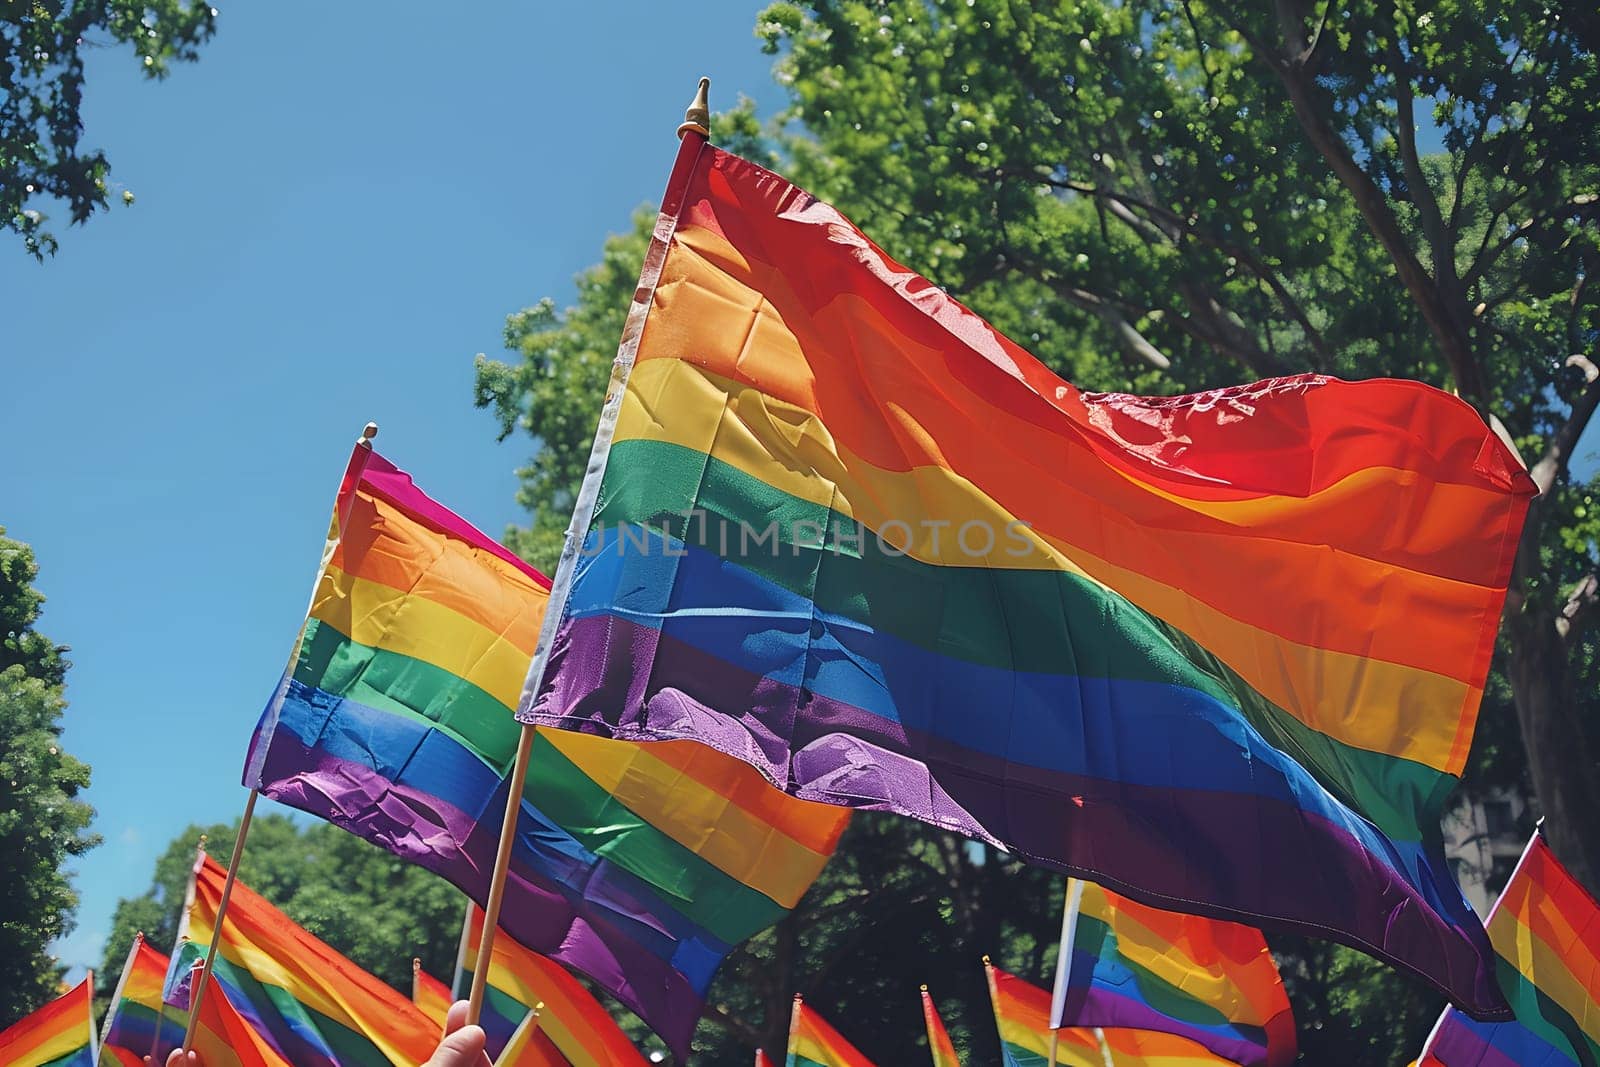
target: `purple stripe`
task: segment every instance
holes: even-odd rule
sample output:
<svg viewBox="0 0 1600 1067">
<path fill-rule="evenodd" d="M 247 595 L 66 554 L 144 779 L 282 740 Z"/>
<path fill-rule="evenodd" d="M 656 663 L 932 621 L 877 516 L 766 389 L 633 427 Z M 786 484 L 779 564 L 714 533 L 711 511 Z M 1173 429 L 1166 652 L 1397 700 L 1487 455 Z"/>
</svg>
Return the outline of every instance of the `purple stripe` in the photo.
<svg viewBox="0 0 1600 1067">
<path fill-rule="evenodd" d="M 1171 1033 L 1191 1040 L 1241 1067 L 1255 1067 L 1267 1062 L 1268 1050 L 1263 1044 L 1229 1033 L 1226 1022 L 1214 1027 L 1193 1025 L 1157 1011 L 1142 1001 L 1115 993 L 1101 986 L 1093 986 L 1086 991 L 1076 990 L 1069 996 L 1067 1025 L 1076 1026 L 1118 1027 Z"/>
<path fill-rule="evenodd" d="M 624 888 L 607 876 L 612 866 L 605 862 L 593 868 L 577 901 L 550 889 L 523 864 L 514 860 L 507 878 L 501 924 L 521 945 L 587 974 L 647 1022 L 680 1056 L 685 1054 L 704 1002 L 687 978 L 640 944 L 623 923 L 623 917 L 651 926 L 649 916 Z M 480 822 L 434 797 L 389 781 L 373 768 L 297 745 L 269 747 L 261 792 L 270 798 L 321 817 L 449 880 L 483 907 L 498 836 L 498 826 Z M 503 811 L 504 797 L 498 793 L 489 810 Z"/>
<path fill-rule="evenodd" d="M 1465 1025 L 1455 1015 L 1447 1015 L 1434 1040 L 1424 1051 L 1424 1057 L 1432 1057 L 1447 1067 L 1555 1067 L 1573 1062 L 1565 1057 L 1559 1056 L 1530 1063 L 1520 1063 L 1492 1045 L 1484 1036 Z"/>
<path fill-rule="evenodd" d="M 1485 961 L 1493 958 L 1482 927 L 1454 926 L 1388 859 L 1365 850 L 1345 829 L 1295 806 L 1244 793 L 1144 786 L 1032 768 L 971 752 L 859 709 L 740 669 L 657 631 L 608 614 L 563 620 L 534 718 L 542 724 L 635 740 L 695 739 L 749 763 L 794 796 L 858 808 L 894 811 L 1004 847 L 1044 866 L 1086 876 L 1152 906 L 1283 928 L 1340 941 L 1419 975 L 1458 1003 L 1505 1015 L 1504 1001 Z M 1419 849 L 1407 873 L 1425 883 L 1433 878 Z"/>
</svg>

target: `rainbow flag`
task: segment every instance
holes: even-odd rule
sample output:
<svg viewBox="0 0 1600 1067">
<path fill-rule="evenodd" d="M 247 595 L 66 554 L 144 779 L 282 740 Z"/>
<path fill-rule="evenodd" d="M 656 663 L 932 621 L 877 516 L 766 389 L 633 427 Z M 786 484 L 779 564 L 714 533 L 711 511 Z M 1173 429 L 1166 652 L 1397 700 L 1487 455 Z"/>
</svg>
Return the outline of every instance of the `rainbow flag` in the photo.
<svg viewBox="0 0 1600 1067">
<path fill-rule="evenodd" d="M 1074 880 L 1070 891 L 1080 893 L 1076 920 L 1070 935 L 1070 960 L 1061 1020 L 1064 1025 L 1161 1031 L 1187 1037 L 1227 1060 L 1248 1067 L 1287 1067 L 1298 1055 L 1294 1018 L 1279 974 L 1260 930 L 1227 922 L 1150 908 L 1092 883 Z"/>
<path fill-rule="evenodd" d="M 1065 1067 L 1104 1067 L 1108 1056 L 1117 1067 L 1200 1067 L 1232 1063 L 1185 1037 L 1163 1032 L 1117 1028 L 1068 1027 L 1057 1031 L 1056 1063 Z M 1046 1067 L 1052 1038 L 1049 1025 L 1050 993 L 1001 970 L 984 960 L 1000 1040 L 1004 1067 Z"/>
<path fill-rule="evenodd" d="M 934 1067 L 961 1067 L 958 1056 L 926 985 L 921 986 L 921 998 L 924 1018 L 928 1035 L 930 1054 Z"/>
<path fill-rule="evenodd" d="M 208 983 L 206 995 L 201 999 L 193 1031 L 191 1047 L 198 1054 L 202 1067 L 297 1067 L 277 1052 L 266 1038 L 243 1017 L 231 998 L 234 994 L 214 975 Z M 200 979 L 198 968 L 192 976 L 191 989 Z"/>
<path fill-rule="evenodd" d="M 1542 835 L 1537 831 L 1488 917 L 1487 928 L 1497 955 L 1497 980 L 1516 1013 L 1514 1022 L 1487 1024 L 1478 1022 L 1448 1008 L 1435 1026 L 1418 1061 L 1424 1067 L 1590 1067 L 1600 1062 L 1600 906 L 1555 859 Z"/>
<path fill-rule="evenodd" d="M 413 1066 L 428 1061 L 440 1037 L 439 1027 L 403 996 L 297 925 L 243 883 L 235 881 L 213 971 L 235 1009 L 281 1058 L 298 1067 L 380 1067 L 391 1064 Z M 170 986 L 174 973 L 186 982 L 185 969 L 202 959 L 215 931 L 215 918 L 226 873 L 222 866 L 203 854 L 194 871 L 192 901 L 180 926 L 181 939 L 170 971 L 167 999 L 188 1007 L 190 991 Z"/>
<path fill-rule="evenodd" d="M 541 1026 L 541 1013 L 537 1007 L 526 1013 L 511 1035 L 504 1048 L 493 1060 L 494 1067 L 567 1067 L 569 1062 L 555 1046 Z"/>
<path fill-rule="evenodd" d="M 757 1049 L 755 1053 L 755 1067 L 772 1067 L 772 1063 L 763 1050 Z"/>
<path fill-rule="evenodd" d="M 0 1032 L 0 1064 L 4 1067 L 94 1067 L 98 1059 L 98 1045 L 93 1016 L 93 971 L 82 982 Z"/>
<path fill-rule="evenodd" d="M 1469 405 L 1420 383 L 1299 376 L 1179 398 L 1081 393 L 923 278 L 890 260 L 837 212 L 779 177 L 689 135 L 683 141 L 622 345 L 573 527 L 580 533 L 557 578 L 552 639 L 533 665 L 519 715 L 524 721 L 633 740 L 694 738 L 745 760 L 796 796 L 910 815 L 1070 873 L 1089 874 L 1147 902 L 1331 937 L 1412 970 L 1473 1012 L 1504 1013 L 1482 928 L 1453 882 L 1442 851 L 1437 816 L 1466 759 L 1531 480 Z"/>
<path fill-rule="evenodd" d="M 453 1002 L 452 994 L 449 987 L 423 970 L 420 959 L 413 958 L 413 971 L 412 1001 L 419 1011 L 442 1029 L 446 1024 L 448 1011 Z"/>
<path fill-rule="evenodd" d="M 796 994 L 793 1006 L 785 1067 L 873 1067 L 872 1063 L 858 1051 L 816 1012 L 805 1005 L 801 996 Z"/>
<path fill-rule="evenodd" d="M 497 1051 L 534 1006 L 541 1005 L 537 1030 L 565 1058 L 560 1061 L 578 1067 L 644 1067 L 646 1062 L 602 1005 L 573 977 L 549 959 L 518 944 L 503 928 L 493 942 L 482 1023 Z M 474 904 L 467 915 L 462 969 L 470 974 L 476 968 L 483 929 L 484 913 Z"/>
<path fill-rule="evenodd" d="M 258 725 L 244 781 L 270 797 L 324 818 L 446 878 L 481 904 L 486 897 L 519 730 L 511 714 L 549 601 L 545 577 L 432 499 L 382 457 L 359 448 L 344 479 L 313 602 L 291 666 Z M 795 905 L 831 854 L 846 821 L 839 809 L 789 798 L 740 761 L 691 743 L 669 748 L 542 731 L 533 747 L 501 921 L 518 941 L 592 977 L 684 1054 L 712 976 L 732 946 L 774 923 Z"/>
<path fill-rule="evenodd" d="M 155 1064 L 164 1064 L 168 1052 L 182 1045 L 187 1015 L 166 1006 L 161 998 L 169 963 L 169 957 L 146 944 L 142 933 L 136 933 L 118 985 L 111 999 L 111 1007 L 100 1037 L 99 1067 L 143 1067 L 144 1057 L 149 1056 Z"/>
</svg>

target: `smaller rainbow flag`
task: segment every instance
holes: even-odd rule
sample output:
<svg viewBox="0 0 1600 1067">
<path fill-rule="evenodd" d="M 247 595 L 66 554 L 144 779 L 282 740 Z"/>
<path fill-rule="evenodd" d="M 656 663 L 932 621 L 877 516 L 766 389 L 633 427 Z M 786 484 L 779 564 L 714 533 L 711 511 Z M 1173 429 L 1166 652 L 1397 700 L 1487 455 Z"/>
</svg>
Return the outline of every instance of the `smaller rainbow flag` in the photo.
<svg viewBox="0 0 1600 1067">
<path fill-rule="evenodd" d="M 162 991 L 169 963 L 169 957 L 146 944 L 143 933 L 137 933 L 133 941 L 100 1038 L 99 1067 L 143 1067 L 145 1055 L 156 1064 L 163 1064 L 169 1051 L 182 1045 L 187 1015 L 163 1004 Z"/>
<path fill-rule="evenodd" d="M 549 1042 L 562 1058 L 553 1062 L 581 1067 L 645 1067 L 645 1061 L 603 1006 L 569 973 L 553 961 L 520 945 L 502 926 L 494 940 L 481 1022 L 490 1038 L 491 1057 L 502 1054 L 517 1028 L 535 1005 L 541 1005 L 535 1043 Z M 476 968 L 484 921 L 483 910 L 470 904 L 464 936 L 463 971 L 471 972 Z"/>
<path fill-rule="evenodd" d="M 205 1067 L 295 1067 L 276 1052 L 263 1036 L 241 1016 L 224 984 L 214 976 L 208 981 L 205 996 L 201 999 L 193 1030 L 191 1046 Z M 197 988 L 200 978 L 199 965 L 193 971 L 190 988 Z"/>
<path fill-rule="evenodd" d="M 413 976 L 412 999 L 414 1004 L 423 1014 L 436 1023 L 441 1029 L 445 1026 L 448 1012 L 453 1000 L 450 988 L 423 970 L 420 959 L 413 958 Z"/>
<path fill-rule="evenodd" d="M 504 1048 L 494 1060 L 494 1067 L 568 1067 L 569 1061 L 564 1057 L 541 1027 L 541 1005 L 536 1005 L 528 1011 L 512 1033 Z"/>
<path fill-rule="evenodd" d="M 921 985 L 922 1007 L 929 1040 L 930 1054 L 934 1067 L 960 1067 L 958 1056 L 926 985 Z"/>
<path fill-rule="evenodd" d="M 1249 1067 L 1287 1067 L 1298 1053 L 1292 1010 L 1278 971 L 1261 932 L 1253 927 L 1149 907 L 1083 879 L 1070 879 L 1068 893 L 1079 897 L 1076 918 L 1064 935 L 1068 966 L 1063 1000 L 1052 1021 L 1079 1027 L 1128 1028 L 1177 1034 L 1197 1042 L 1228 1061 Z"/>
<path fill-rule="evenodd" d="M 872 1063 L 847 1041 L 815 1011 L 805 1006 L 801 995 L 795 995 L 785 1067 L 873 1067 Z"/>
<path fill-rule="evenodd" d="M 757 1049 L 755 1055 L 755 1067 L 772 1067 L 772 1063 L 763 1050 Z"/>
<path fill-rule="evenodd" d="M 98 1059 L 98 1044 L 94 1026 L 92 1005 L 93 975 L 92 970 L 83 981 L 60 996 L 15 1023 L 0 1034 L 0 1064 L 4 1067 L 94 1067 Z"/>
<path fill-rule="evenodd" d="M 1103 1067 L 1108 1057 L 1119 1067 L 1197 1067 L 1230 1064 L 1194 1041 L 1173 1034 L 1125 1028 L 1068 1027 L 1056 1031 L 1057 1043 L 1055 1062 L 1060 1067 Z M 995 967 L 986 956 L 984 960 L 994 1012 L 1001 1042 L 1003 1067 L 1046 1067 L 1051 1043 L 1050 993 Z"/>
<path fill-rule="evenodd" d="M 235 882 L 213 969 L 236 1011 L 268 1042 L 279 1057 L 297 1067 L 388 1067 L 392 1064 L 426 1063 L 439 1041 L 439 1028 L 406 998 L 295 923 L 241 881 Z M 226 870 L 203 853 L 192 874 L 191 901 L 179 932 L 192 940 L 181 942 L 173 972 L 202 955 L 213 936 Z"/>
<path fill-rule="evenodd" d="M 1600 906 L 1556 860 L 1540 832 L 1536 831 L 1488 918 L 1486 926 L 1497 956 L 1496 979 L 1516 1014 L 1512 1023 L 1479 1023 L 1448 1007 L 1431 1033 L 1418 1062 L 1423 1067 L 1587 1067 L 1600 1062 Z"/>
</svg>

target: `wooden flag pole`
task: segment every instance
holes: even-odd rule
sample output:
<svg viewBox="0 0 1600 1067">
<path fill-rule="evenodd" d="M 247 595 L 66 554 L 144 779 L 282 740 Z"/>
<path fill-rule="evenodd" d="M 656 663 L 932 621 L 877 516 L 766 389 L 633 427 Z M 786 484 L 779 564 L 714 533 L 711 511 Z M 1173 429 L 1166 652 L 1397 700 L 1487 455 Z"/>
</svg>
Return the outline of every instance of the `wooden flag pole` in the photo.
<svg viewBox="0 0 1600 1067">
<path fill-rule="evenodd" d="M 1103 1058 L 1104 1067 L 1115 1067 L 1115 1061 L 1113 1053 L 1107 1040 L 1104 1031 L 1101 1027 L 1095 1027 L 1093 1031 Z"/>
<path fill-rule="evenodd" d="M 258 788 L 250 788 L 219 900 L 210 943 L 202 966 L 199 985 L 194 990 L 182 1049 L 185 1054 L 191 1052 L 195 1025 L 222 937 L 228 907 L 259 793 Z M 376 422 L 367 422 L 356 441 L 336 501 L 337 526 L 334 535 L 341 538 L 354 498 L 354 489 L 372 455 L 372 441 L 379 431 Z M 274 699 L 281 702 L 288 678 L 292 675 L 299 648 L 298 640 Z M 315 602 L 316 591 L 332 553 L 331 543 L 326 549 L 313 586 L 311 604 Z M 310 603 L 305 615 L 310 616 Z M 351 487 L 347 497 L 345 486 Z"/>
<path fill-rule="evenodd" d="M 491 878 L 482 934 L 480 938 L 468 1003 L 467 1024 L 477 1024 L 480 1017 L 493 945 L 497 931 L 511 849 L 519 819 L 520 808 L 535 731 L 531 724 L 522 724 L 517 751 L 511 775 L 508 780 L 508 794 L 494 867 Z"/>
<path fill-rule="evenodd" d="M 191 1051 L 195 1027 L 219 945 L 229 902 L 259 793 L 251 788 L 244 810 L 221 893 L 211 938 L 204 961 L 200 969 L 199 983 L 192 991 L 189 1020 L 186 1029 L 182 1051 L 186 1054 Z"/>
<path fill-rule="evenodd" d="M 603 407 L 587 473 L 579 491 L 555 575 L 545 617 L 523 693 L 535 696 L 542 684 L 551 643 L 570 592 L 579 549 L 594 514 L 600 488 L 598 474 L 609 446 L 649 301 L 637 294 L 651 294 L 659 280 L 664 251 L 659 238 L 647 258 L 612 372 L 612 384 Z M 468 1002 L 467 1024 L 476 1024 L 480 1017 L 492 947 L 497 933 L 506 877 L 535 729 L 534 725 L 523 722 L 494 865 L 488 890 L 484 926 Z M 676 134 L 681 142 L 689 133 L 709 137 L 709 78 L 703 78 Z"/>
<path fill-rule="evenodd" d="M 1076 927 L 1084 886 L 1083 879 L 1073 877 L 1068 879 L 1064 903 L 1062 925 L 1051 1007 L 1048 1067 L 1056 1067 L 1059 1038 L 1059 1032 L 1065 1023 L 1065 1001 L 1070 974 Z"/>
</svg>

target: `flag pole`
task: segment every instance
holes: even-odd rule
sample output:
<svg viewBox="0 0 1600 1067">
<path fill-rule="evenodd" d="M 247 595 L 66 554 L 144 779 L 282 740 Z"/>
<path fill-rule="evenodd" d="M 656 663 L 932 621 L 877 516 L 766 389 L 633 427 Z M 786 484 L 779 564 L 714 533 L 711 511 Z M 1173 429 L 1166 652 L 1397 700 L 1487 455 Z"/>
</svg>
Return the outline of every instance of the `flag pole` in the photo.
<svg viewBox="0 0 1600 1067">
<path fill-rule="evenodd" d="M 249 791 L 221 892 L 211 938 L 201 970 L 200 982 L 193 996 L 182 1049 L 185 1054 L 191 1052 L 196 1022 L 222 938 L 227 911 L 259 793 L 253 786 Z M 337 522 L 313 586 L 312 602 L 335 545 L 342 535 L 355 499 L 355 488 L 372 455 L 372 441 L 379 431 L 376 422 L 367 422 L 355 443 L 336 500 Z M 298 657 L 299 645 L 298 639 L 274 698 L 274 704 L 280 703 Z"/>
<path fill-rule="evenodd" d="M 206 991 L 207 981 L 212 972 L 216 954 L 222 938 L 223 926 L 228 906 L 259 793 L 256 789 L 250 789 L 219 900 L 216 919 L 213 925 L 212 935 L 201 970 L 199 983 L 191 999 L 190 1014 L 182 1049 L 185 1054 L 191 1051 L 195 1026 Z"/>
<path fill-rule="evenodd" d="M 1114 1056 L 1102 1027 L 1094 1027 L 1093 1031 L 1100 1049 L 1105 1067 L 1115 1067 L 1115 1061 Z"/>
<path fill-rule="evenodd" d="M 139 948 L 143 944 L 144 936 L 142 931 L 138 931 L 134 938 L 117 984 L 112 994 L 100 1033 L 100 1044 L 104 1045 L 109 1035 L 110 1028 L 125 990 L 126 984 Z M 156 1028 L 159 1037 L 159 1018 Z M 152 1057 L 156 1050 L 152 1049 Z"/>
<path fill-rule="evenodd" d="M 692 150 L 703 147 L 709 135 L 709 78 L 700 78 L 694 98 L 676 132 L 682 144 L 661 206 L 660 219 L 644 264 L 613 368 L 585 476 L 576 500 L 553 581 L 546 614 L 524 688 L 524 703 L 539 692 L 548 662 L 551 643 L 570 594 L 579 550 L 596 508 L 604 466 L 648 309 L 661 273 L 671 229 L 682 206 L 682 188 L 698 156 Z M 494 940 L 498 932 L 500 909 L 535 730 L 533 723 L 522 723 L 495 860 L 488 889 L 485 920 L 468 1002 L 467 1024 L 478 1023 Z"/>
<path fill-rule="evenodd" d="M 786 1060 L 792 1061 L 797 1053 L 797 1040 L 803 1000 L 802 994 L 796 993 L 793 998 L 790 1026 L 786 1048 Z"/>
<path fill-rule="evenodd" d="M 1050 1023 L 1049 1067 L 1056 1067 L 1059 1033 L 1065 1022 L 1065 1004 L 1071 969 L 1071 959 L 1074 947 L 1075 932 L 1084 886 L 1082 878 L 1069 877 L 1065 896 L 1061 931 L 1052 997 Z"/>
<path fill-rule="evenodd" d="M 475 903 L 469 898 L 466 903 L 454 971 L 451 984 L 451 998 L 453 1002 L 461 998 L 462 977 L 465 969 L 465 962 L 469 946 L 471 916 Z"/>
</svg>

